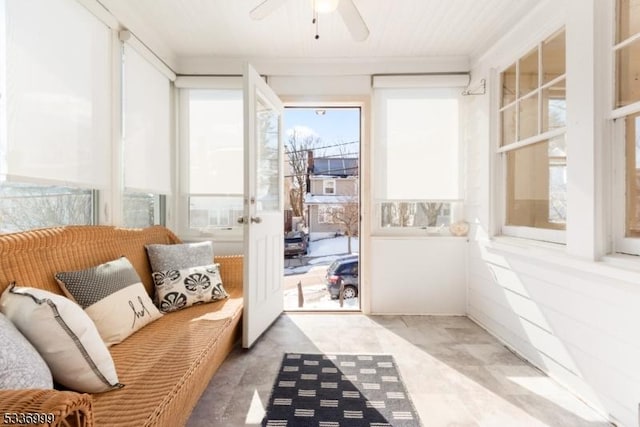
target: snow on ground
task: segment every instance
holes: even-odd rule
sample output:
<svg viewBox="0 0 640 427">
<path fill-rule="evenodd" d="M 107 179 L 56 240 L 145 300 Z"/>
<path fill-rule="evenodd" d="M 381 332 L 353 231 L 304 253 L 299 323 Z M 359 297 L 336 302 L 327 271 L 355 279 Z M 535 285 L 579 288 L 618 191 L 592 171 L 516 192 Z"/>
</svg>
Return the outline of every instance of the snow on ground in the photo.
<svg viewBox="0 0 640 427">
<path fill-rule="evenodd" d="M 327 268 L 335 259 L 348 254 L 348 238 L 344 236 L 324 238 L 311 241 L 309 247 L 309 252 L 308 256 L 289 258 L 285 258 L 284 281 L 284 305 L 287 310 L 298 309 L 298 284 L 302 285 L 304 297 L 304 309 L 340 310 L 339 301 L 331 299 L 324 283 Z M 358 298 L 344 300 L 343 310 L 359 310 Z M 358 238 L 352 238 L 351 243 L 353 252 L 358 252 Z"/>
<path fill-rule="evenodd" d="M 310 251 L 309 256 L 314 257 L 319 257 L 343 254 L 343 255 L 348 254 L 348 236 L 338 236 L 338 237 L 315 240 L 310 242 Z M 352 237 L 351 240 L 352 251 L 357 253 L 359 246 L 358 241 L 358 237 Z"/>
<path fill-rule="evenodd" d="M 303 258 L 291 258 L 285 259 L 285 264 L 284 275 L 303 274 L 307 272 L 314 266 L 329 266 L 335 259 L 348 254 L 348 237 L 344 236 L 337 236 L 339 237 L 326 238 L 310 241 L 309 248 L 309 252 L 307 256 Z M 352 237 L 351 242 L 352 252 L 357 253 L 359 246 L 358 237 Z"/>
</svg>

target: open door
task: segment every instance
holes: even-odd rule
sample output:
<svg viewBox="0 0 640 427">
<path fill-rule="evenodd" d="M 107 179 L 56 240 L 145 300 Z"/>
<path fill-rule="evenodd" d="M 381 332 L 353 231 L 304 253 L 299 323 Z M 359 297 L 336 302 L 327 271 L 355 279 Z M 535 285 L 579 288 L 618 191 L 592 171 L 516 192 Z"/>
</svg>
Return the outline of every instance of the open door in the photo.
<svg viewBox="0 0 640 427">
<path fill-rule="evenodd" d="M 249 348 L 283 311 L 283 184 L 283 145 L 281 135 L 283 104 L 260 76 L 250 65 L 246 64 L 244 71 L 244 119 L 245 163 L 244 216 L 240 220 L 244 225 L 244 302 L 243 325 L 243 348 Z"/>
</svg>

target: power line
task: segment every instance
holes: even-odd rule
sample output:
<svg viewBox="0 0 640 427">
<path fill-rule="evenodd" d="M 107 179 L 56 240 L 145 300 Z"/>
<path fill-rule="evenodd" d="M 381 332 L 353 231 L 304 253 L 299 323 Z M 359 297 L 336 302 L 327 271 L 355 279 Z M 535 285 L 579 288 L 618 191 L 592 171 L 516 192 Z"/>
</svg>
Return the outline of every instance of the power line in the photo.
<svg viewBox="0 0 640 427">
<path fill-rule="evenodd" d="M 337 147 L 347 145 L 355 144 L 361 142 L 358 140 L 355 141 L 353 141 L 341 143 L 330 145 L 315 147 L 310 147 L 297 150 L 289 151 L 288 152 L 285 148 L 285 152 L 286 154 L 295 153 L 299 153 L 303 152 L 314 151 L 324 149 Z"/>
<path fill-rule="evenodd" d="M 328 169 L 327 174 L 316 174 L 318 175 L 311 173 L 296 173 L 285 175 L 284 176 L 285 178 L 292 177 L 307 176 L 307 175 L 311 177 L 316 176 L 342 176 L 343 174 L 338 175 L 330 173 L 333 171 L 329 170 Z M 336 168 L 335 172 L 339 172 L 344 171 L 344 172 L 351 171 L 355 171 L 359 170 L 359 169 L 358 165 L 354 167 Z M 351 176 L 358 176 L 356 175 L 348 175 Z"/>
</svg>

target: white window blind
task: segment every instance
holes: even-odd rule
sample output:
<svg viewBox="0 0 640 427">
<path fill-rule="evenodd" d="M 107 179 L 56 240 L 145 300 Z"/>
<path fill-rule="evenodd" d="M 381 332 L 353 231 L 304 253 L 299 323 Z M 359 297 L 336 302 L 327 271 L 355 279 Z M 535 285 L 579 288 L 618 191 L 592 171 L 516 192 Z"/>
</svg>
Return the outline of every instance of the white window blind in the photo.
<svg viewBox="0 0 640 427">
<path fill-rule="evenodd" d="M 460 198 L 459 177 L 459 123 L 458 98 L 460 94 L 460 88 L 424 88 L 422 89 L 375 89 L 375 140 L 375 193 L 377 199 L 396 200 L 454 200 Z"/>
<path fill-rule="evenodd" d="M 189 163 L 189 193 L 194 194 L 225 195 L 242 195 L 244 190 L 243 185 L 244 174 L 243 169 L 243 121 L 242 90 L 202 90 L 190 89 L 188 101 Z"/>
<path fill-rule="evenodd" d="M 123 75 L 124 99 L 123 106 L 124 128 L 124 190 L 165 194 L 171 194 L 171 161 L 170 116 L 171 112 L 170 97 L 170 80 L 146 60 L 134 49 L 125 42 L 124 49 L 124 71 Z"/>
<path fill-rule="evenodd" d="M 19 181 L 32 181 L 69 184 L 103 189 L 108 183 L 110 170 L 110 95 L 111 89 L 110 66 L 110 30 L 75 0 L 6 0 L 6 9 L 6 132 L 0 143 L 1 174 L 8 179 Z"/>
</svg>

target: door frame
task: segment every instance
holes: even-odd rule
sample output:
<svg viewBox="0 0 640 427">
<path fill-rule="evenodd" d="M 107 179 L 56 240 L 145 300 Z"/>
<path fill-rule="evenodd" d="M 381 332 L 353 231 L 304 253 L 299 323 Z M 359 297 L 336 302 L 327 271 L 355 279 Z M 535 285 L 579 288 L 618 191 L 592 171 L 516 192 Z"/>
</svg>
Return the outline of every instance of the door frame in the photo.
<svg viewBox="0 0 640 427">
<path fill-rule="evenodd" d="M 290 107 L 323 108 L 339 107 L 350 108 L 360 108 L 360 160 L 359 171 L 360 175 L 359 184 L 360 211 L 359 234 L 359 282 L 360 314 L 371 314 L 371 299 L 370 295 L 371 283 L 370 265 L 371 241 L 372 219 L 374 205 L 372 198 L 364 196 L 371 194 L 372 180 L 370 175 L 372 158 L 372 142 L 370 129 L 372 129 L 371 106 L 371 97 L 362 95 L 344 96 L 283 96 L 279 97 L 283 102 L 285 108 Z M 335 313 L 351 313 L 348 311 L 335 311 Z"/>
</svg>

